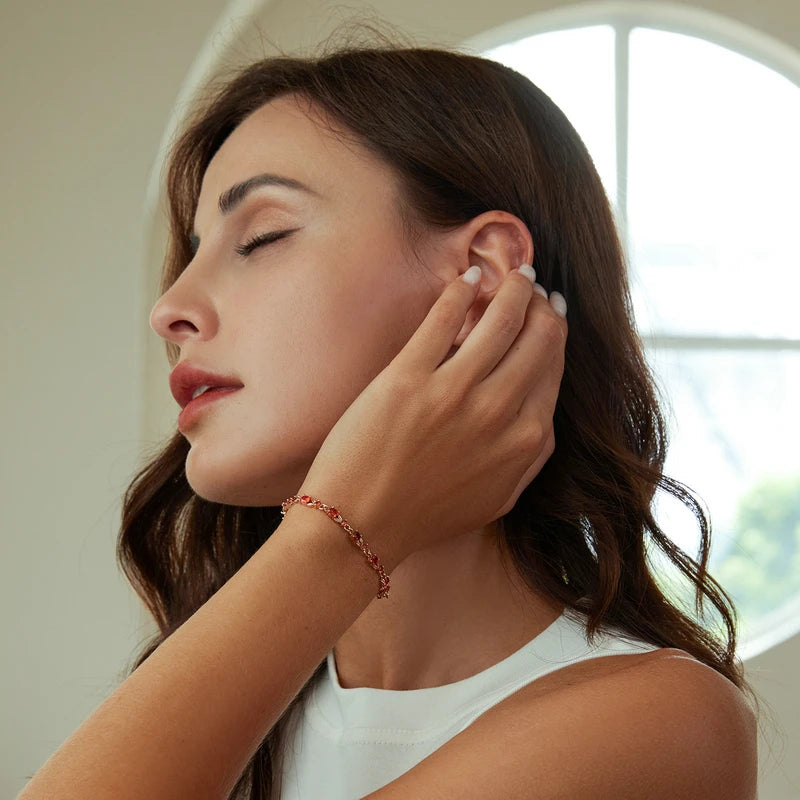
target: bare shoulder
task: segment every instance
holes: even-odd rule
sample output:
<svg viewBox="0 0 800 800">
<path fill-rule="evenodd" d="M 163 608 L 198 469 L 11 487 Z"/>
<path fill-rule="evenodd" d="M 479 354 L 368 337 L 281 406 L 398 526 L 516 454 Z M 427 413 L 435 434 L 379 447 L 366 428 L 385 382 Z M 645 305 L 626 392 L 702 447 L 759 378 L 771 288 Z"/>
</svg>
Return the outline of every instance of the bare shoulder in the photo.
<svg viewBox="0 0 800 800">
<path fill-rule="evenodd" d="M 497 798 L 527 800 L 631 800 L 646 797 L 650 800 L 755 800 L 757 796 L 757 727 L 754 715 L 739 689 L 716 671 L 681 650 L 669 648 L 648 653 L 598 657 L 564 668 L 538 679 L 491 708 L 468 727 L 394 782 L 369 795 L 369 800 L 396 800 L 413 796 L 422 800 Z"/>
</svg>

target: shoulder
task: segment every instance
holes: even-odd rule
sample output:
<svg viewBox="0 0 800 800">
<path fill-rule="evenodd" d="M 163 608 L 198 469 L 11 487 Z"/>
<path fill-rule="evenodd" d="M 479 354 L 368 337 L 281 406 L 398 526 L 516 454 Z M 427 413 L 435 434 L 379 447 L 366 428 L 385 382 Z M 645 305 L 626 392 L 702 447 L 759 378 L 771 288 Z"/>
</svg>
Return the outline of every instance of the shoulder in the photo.
<svg viewBox="0 0 800 800">
<path fill-rule="evenodd" d="M 527 712 L 542 711 L 547 724 L 557 729 L 563 714 L 570 722 L 558 737 L 580 767 L 574 797 L 585 787 L 585 798 L 621 798 L 645 797 L 656 800 L 679 797 L 689 800 L 755 800 L 757 793 L 757 722 L 741 691 L 717 671 L 678 649 L 663 649 L 636 659 L 630 667 L 620 666 L 532 702 Z M 551 776 L 555 799 L 558 776 L 554 771 Z"/>
<path fill-rule="evenodd" d="M 563 674 L 546 686 L 539 679 L 497 705 L 399 779 L 369 796 L 370 800 L 384 800 L 412 796 L 425 800 L 458 796 L 466 800 L 490 796 L 544 800 L 623 800 L 646 797 L 650 800 L 724 800 L 756 800 L 757 767 L 756 720 L 739 689 L 717 672 L 680 650 L 664 649 L 641 655 L 604 656 L 556 671 Z"/>
</svg>

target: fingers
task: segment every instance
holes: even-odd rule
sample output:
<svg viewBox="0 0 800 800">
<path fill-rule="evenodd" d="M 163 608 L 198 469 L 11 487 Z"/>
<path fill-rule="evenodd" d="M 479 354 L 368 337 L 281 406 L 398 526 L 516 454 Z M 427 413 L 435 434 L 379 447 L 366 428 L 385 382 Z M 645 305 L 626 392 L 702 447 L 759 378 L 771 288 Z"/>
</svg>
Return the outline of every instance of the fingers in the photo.
<svg viewBox="0 0 800 800">
<path fill-rule="evenodd" d="M 521 332 L 505 356 L 484 382 L 486 393 L 496 395 L 518 411 L 529 395 L 535 394 L 537 402 L 547 401 L 545 407 L 554 408 L 564 367 L 565 348 L 568 330 L 566 319 L 556 310 L 555 304 L 565 303 L 560 293 L 552 293 L 549 300 L 535 291 L 530 303 Z M 551 380 L 544 380 L 550 374 Z"/>
<path fill-rule="evenodd" d="M 527 469 L 515 488 L 512 494 L 501 509 L 497 511 L 491 521 L 493 521 L 505 515 L 513 508 L 521 494 L 539 473 L 547 461 L 551 457 L 555 450 L 555 443 L 554 432 L 551 427 L 534 462 Z"/>
<path fill-rule="evenodd" d="M 475 299 L 480 281 L 480 272 L 476 283 L 470 283 L 464 277 L 470 277 L 470 270 L 450 282 L 436 301 L 423 321 L 397 356 L 395 362 L 406 368 L 433 373 L 445 359 L 463 325 L 467 314 Z"/>
<path fill-rule="evenodd" d="M 438 370 L 446 381 L 459 384 L 462 391 L 485 381 L 491 381 L 490 391 L 497 391 L 518 410 L 531 389 L 531 381 L 552 362 L 553 351 L 560 351 L 561 368 L 563 372 L 563 353 L 567 329 L 565 318 L 557 311 L 554 304 L 564 303 L 560 294 L 554 293 L 551 304 L 540 284 L 535 286 L 518 270 L 509 271 L 483 316 L 452 358 L 446 359 L 476 297 L 478 284 L 473 285 L 464 280 L 469 270 L 447 286 L 396 359 L 397 363 L 414 370 L 422 370 L 429 374 Z"/>
<path fill-rule="evenodd" d="M 526 312 L 533 294 L 533 286 L 529 279 L 515 269 L 509 271 L 479 321 L 469 333 L 457 352 L 440 369 L 442 376 L 463 388 L 474 386 L 484 380 L 504 357 L 524 326 Z"/>
</svg>

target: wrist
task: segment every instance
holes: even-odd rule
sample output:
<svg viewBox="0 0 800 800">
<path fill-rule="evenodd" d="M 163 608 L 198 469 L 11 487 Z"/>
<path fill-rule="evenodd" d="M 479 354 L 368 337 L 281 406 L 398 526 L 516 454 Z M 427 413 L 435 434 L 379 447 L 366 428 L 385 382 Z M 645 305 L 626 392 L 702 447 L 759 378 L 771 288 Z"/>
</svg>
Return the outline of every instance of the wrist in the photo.
<svg viewBox="0 0 800 800">
<path fill-rule="evenodd" d="M 284 519 L 291 508 L 297 505 L 302 505 L 315 513 L 304 520 L 304 525 L 311 525 L 314 530 L 313 536 L 330 537 L 335 534 L 334 525 L 339 528 L 339 539 L 335 547 L 343 556 L 346 550 L 362 562 L 363 574 L 372 573 L 377 586 L 377 597 L 382 599 L 389 596 L 390 581 L 389 575 L 403 559 L 390 548 L 385 546 L 387 542 L 380 542 L 378 553 L 374 548 L 374 539 L 370 540 L 347 519 L 339 508 L 327 503 L 323 499 L 300 490 L 298 494 L 290 496 L 282 503 L 281 512 Z"/>
</svg>

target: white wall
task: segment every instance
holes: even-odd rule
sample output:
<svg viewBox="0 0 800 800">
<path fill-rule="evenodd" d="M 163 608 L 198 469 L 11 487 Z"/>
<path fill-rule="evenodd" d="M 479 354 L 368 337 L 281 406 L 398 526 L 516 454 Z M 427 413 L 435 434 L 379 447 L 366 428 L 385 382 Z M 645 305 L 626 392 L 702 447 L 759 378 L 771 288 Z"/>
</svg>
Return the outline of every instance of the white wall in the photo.
<svg viewBox="0 0 800 800">
<path fill-rule="evenodd" d="M 121 499 L 143 442 L 144 343 L 149 333 L 142 258 L 146 235 L 143 210 L 148 179 L 164 126 L 192 61 L 221 11 L 222 0 L 138 0 L 134 3 L 75 0 L 63 3 L 29 0 L 0 3 L 0 223 L 2 227 L 0 306 L 2 361 L 0 472 L 0 612 L 3 654 L 0 660 L 0 798 L 15 797 L 25 781 L 110 692 L 140 639 L 138 600 L 118 572 L 114 554 Z"/>
<path fill-rule="evenodd" d="M 230 24 L 203 50 L 226 8 L 223 0 L 140 0 L 131 6 L 76 0 L 66 5 L 29 0 L 0 8 L 0 217 L 4 225 L 0 302 L 4 384 L 0 399 L 4 427 L 0 474 L 0 598 L 5 646 L 0 666 L 0 796 L 14 797 L 26 780 L 117 685 L 123 669 L 149 630 L 137 600 L 117 570 L 114 553 L 121 496 L 138 462 L 140 452 L 175 426 L 175 407 L 166 385 L 167 367 L 162 343 L 149 328 L 146 320 L 155 298 L 164 227 L 147 198 L 151 171 L 185 80 L 189 89 L 217 55 L 237 58 L 259 43 L 255 27 L 235 52 L 226 47 Z M 800 795 L 800 696 L 792 683 L 800 651 L 800 635 L 747 663 L 749 678 L 776 711 L 787 740 L 773 734 L 762 745 L 761 800 L 789 800 Z M 469 4 L 419 0 L 379 0 L 370 7 L 424 41 L 451 45 L 505 22 L 566 3 L 511 0 Z M 265 5 L 258 16 L 260 31 L 286 50 L 311 47 L 347 13 L 321 0 L 286 0 Z M 800 51 L 800 6 L 793 0 L 707 0 L 695 4 L 748 24 Z M 248 0 L 236 7 L 234 17 L 241 24 Z"/>
</svg>

